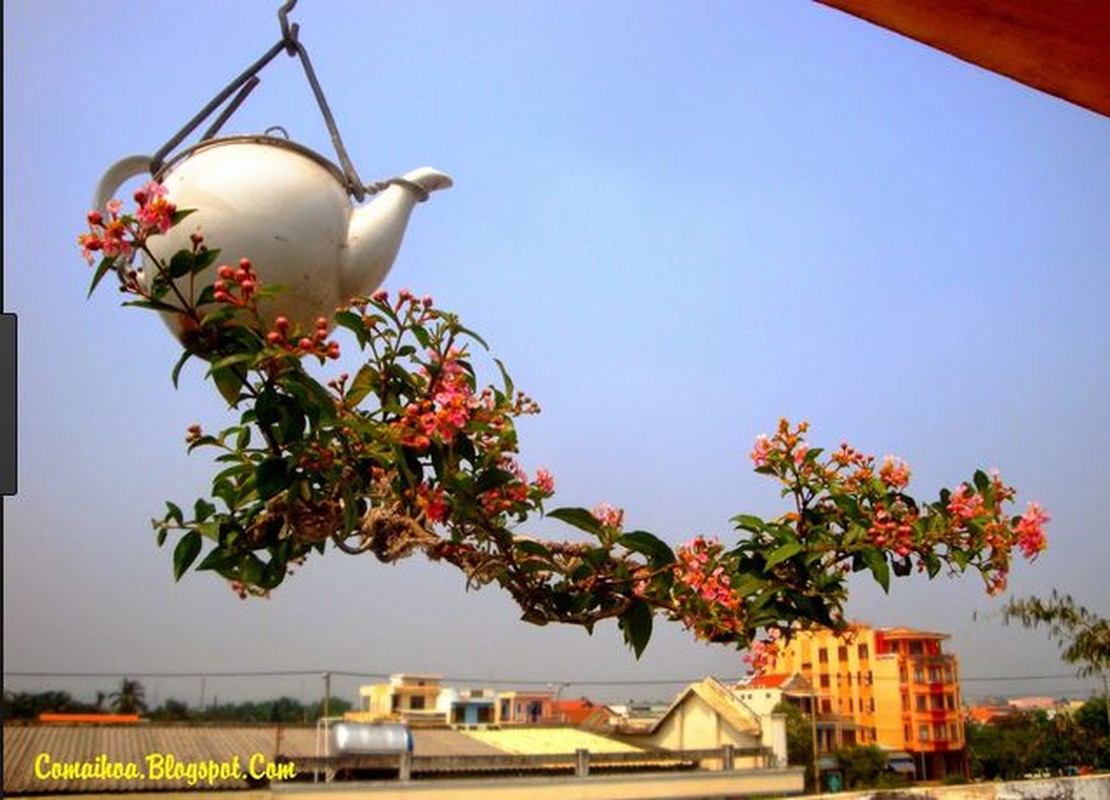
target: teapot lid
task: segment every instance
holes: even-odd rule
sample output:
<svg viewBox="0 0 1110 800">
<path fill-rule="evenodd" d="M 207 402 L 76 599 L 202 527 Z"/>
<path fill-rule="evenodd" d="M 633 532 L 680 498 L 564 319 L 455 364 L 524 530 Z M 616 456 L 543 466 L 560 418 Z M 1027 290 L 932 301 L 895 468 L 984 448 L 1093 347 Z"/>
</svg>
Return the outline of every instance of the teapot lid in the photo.
<svg viewBox="0 0 1110 800">
<path fill-rule="evenodd" d="M 164 162 L 155 174 L 154 179 L 160 181 L 178 164 L 192 155 L 204 150 L 231 144 L 252 144 L 280 148 L 292 151 L 310 159 L 329 171 L 340 184 L 346 185 L 347 179 L 338 166 L 317 152 L 305 146 L 284 138 L 262 134 L 245 134 L 206 139 L 176 154 L 168 161 Z"/>
</svg>

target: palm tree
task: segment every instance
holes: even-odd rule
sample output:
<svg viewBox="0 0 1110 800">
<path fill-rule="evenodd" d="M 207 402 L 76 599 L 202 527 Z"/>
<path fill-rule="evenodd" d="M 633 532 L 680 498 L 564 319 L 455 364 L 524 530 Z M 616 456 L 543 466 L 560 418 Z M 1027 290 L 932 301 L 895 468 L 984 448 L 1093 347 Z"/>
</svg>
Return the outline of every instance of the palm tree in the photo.
<svg viewBox="0 0 1110 800">
<path fill-rule="evenodd" d="M 137 714 L 147 710 L 144 694 L 144 689 L 140 681 L 123 678 L 120 682 L 118 689 L 109 695 L 112 710 L 116 713 L 127 714 Z"/>
</svg>

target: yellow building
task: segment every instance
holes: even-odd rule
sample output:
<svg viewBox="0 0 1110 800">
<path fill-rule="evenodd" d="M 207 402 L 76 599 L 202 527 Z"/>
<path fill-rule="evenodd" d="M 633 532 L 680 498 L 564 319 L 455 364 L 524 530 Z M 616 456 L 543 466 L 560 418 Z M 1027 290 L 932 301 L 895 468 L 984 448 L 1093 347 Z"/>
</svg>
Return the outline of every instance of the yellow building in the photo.
<svg viewBox="0 0 1110 800">
<path fill-rule="evenodd" d="M 391 675 L 389 683 L 366 685 L 360 687 L 360 709 L 356 712 L 348 712 L 345 716 L 348 720 L 367 721 L 393 720 L 417 725 L 422 724 L 441 725 L 446 723 L 446 714 L 436 706 L 441 692 L 441 674 L 399 673 Z"/>
<path fill-rule="evenodd" d="M 941 644 L 949 635 L 901 628 L 878 629 L 858 624 L 840 635 L 826 629 L 798 632 L 781 650 L 765 674 L 801 674 L 811 684 L 817 705 L 817 737 L 819 753 L 830 753 L 841 747 L 876 744 L 886 750 L 908 752 L 913 756 L 918 778 L 938 779 L 950 774 L 965 774 L 965 742 L 961 711 L 962 702 L 956 656 L 942 652 Z"/>
</svg>

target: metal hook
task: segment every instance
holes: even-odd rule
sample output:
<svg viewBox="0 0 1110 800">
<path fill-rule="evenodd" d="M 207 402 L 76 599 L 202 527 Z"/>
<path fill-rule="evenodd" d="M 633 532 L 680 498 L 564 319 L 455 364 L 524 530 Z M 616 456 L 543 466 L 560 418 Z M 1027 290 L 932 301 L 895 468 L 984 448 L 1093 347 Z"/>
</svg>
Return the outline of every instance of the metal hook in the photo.
<svg viewBox="0 0 1110 800">
<path fill-rule="evenodd" d="M 278 14 L 283 40 L 287 54 L 291 56 L 296 54 L 296 45 L 299 26 L 295 25 L 291 26 L 288 21 L 288 14 L 295 6 L 298 0 L 287 0 L 279 9 Z"/>
</svg>

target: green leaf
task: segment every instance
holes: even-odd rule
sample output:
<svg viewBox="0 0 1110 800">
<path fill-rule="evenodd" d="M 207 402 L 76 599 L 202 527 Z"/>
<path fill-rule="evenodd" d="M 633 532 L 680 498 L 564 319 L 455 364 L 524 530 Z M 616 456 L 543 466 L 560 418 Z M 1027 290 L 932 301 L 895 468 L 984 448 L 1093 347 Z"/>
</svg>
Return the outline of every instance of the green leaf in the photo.
<svg viewBox="0 0 1110 800">
<path fill-rule="evenodd" d="M 535 556 L 547 559 L 551 558 L 551 552 L 549 548 L 540 542 L 529 539 L 517 539 L 514 543 L 515 549 L 528 555 Z"/>
<path fill-rule="evenodd" d="M 545 516 L 554 518 L 596 536 L 602 531 L 602 524 L 589 511 L 583 508 L 571 507 L 563 507 L 546 512 Z"/>
<path fill-rule="evenodd" d="M 653 614 L 647 603 L 640 599 L 631 603 L 618 619 L 618 625 L 623 634 L 625 641 L 633 651 L 638 660 L 641 656 L 651 638 L 653 623 Z"/>
<path fill-rule="evenodd" d="M 370 362 L 362 366 L 356 374 L 347 391 L 346 400 L 352 406 L 357 406 L 368 395 L 373 391 L 378 382 L 379 376 L 378 370 Z"/>
<path fill-rule="evenodd" d="M 459 333 L 468 336 L 482 346 L 484 350 L 489 350 L 489 346 L 483 338 L 473 331 L 459 325 Z"/>
<path fill-rule="evenodd" d="M 211 304 L 215 301 L 215 291 L 214 286 L 208 285 L 203 288 L 196 301 L 196 306 L 199 307 Z"/>
<path fill-rule="evenodd" d="M 270 457 L 261 462 L 255 470 L 257 492 L 260 499 L 267 500 L 287 488 L 289 484 L 288 466 L 285 460 L 279 457 Z"/>
<path fill-rule="evenodd" d="M 179 506 L 169 501 L 166 501 L 167 512 L 166 519 L 171 520 L 179 526 L 183 526 L 183 513 Z"/>
<path fill-rule="evenodd" d="M 989 477 L 981 470 L 976 470 L 973 477 L 974 484 L 978 491 L 982 494 L 986 492 L 990 488 L 991 484 Z"/>
<path fill-rule="evenodd" d="M 236 365 L 252 362 L 255 358 L 255 353 L 236 353 L 220 359 L 212 363 L 207 374 L 211 375 L 219 371 L 227 370 Z"/>
<path fill-rule="evenodd" d="M 889 565 L 887 561 L 885 553 L 875 548 L 867 548 L 862 551 L 862 558 L 872 573 L 876 581 L 883 589 L 885 593 L 889 593 L 890 575 Z"/>
<path fill-rule="evenodd" d="M 650 532 L 642 531 L 634 531 L 623 534 L 618 538 L 617 543 L 631 551 L 640 553 L 646 556 L 653 567 L 660 567 L 673 563 L 675 559 L 674 554 L 670 546 Z"/>
<path fill-rule="evenodd" d="M 149 300 L 135 300 L 123 302 L 121 306 L 141 308 L 157 311 L 175 313 L 182 311 L 179 307 L 153 299 Z"/>
<path fill-rule="evenodd" d="M 215 506 L 203 498 L 200 498 L 195 501 L 194 510 L 195 521 L 199 523 L 203 522 L 216 511 Z"/>
<path fill-rule="evenodd" d="M 733 590 L 742 597 L 747 598 L 752 598 L 768 584 L 767 580 L 757 575 L 749 573 L 744 573 L 739 578 L 732 581 Z"/>
<path fill-rule="evenodd" d="M 243 379 L 235 372 L 231 370 L 221 370 L 212 373 L 212 377 L 221 395 L 229 405 L 233 407 L 237 405 L 239 401 L 244 383 Z"/>
<path fill-rule="evenodd" d="M 189 274 L 193 271 L 194 261 L 193 253 L 187 250 L 180 250 L 172 256 L 169 267 L 169 271 L 170 277 L 174 279 L 182 277 Z"/>
<path fill-rule="evenodd" d="M 766 568 L 768 570 L 799 553 L 805 548 L 801 542 L 793 541 L 780 546 L 767 557 Z"/>
<path fill-rule="evenodd" d="M 184 365 L 192 355 L 191 351 L 185 350 L 179 358 L 174 367 L 171 374 L 171 377 L 175 390 L 178 386 L 178 384 L 180 373 Z"/>
<path fill-rule="evenodd" d="M 422 347 L 426 350 L 430 347 L 431 341 L 429 334 L 423 326 L 415 325 L 410 329 L 413 335 Z"/>
<path fill-rule="evenodd" d="M 107 257 L 102 258 L 94 273 L 87 295 L 87 299 L 90 297 L 107 272 L 115 267 L 115 257 Z"/>
<path fill-rule="evenodd" d="M 191 273 L 196 274 L 211 266 L 217 259 L 221 251 L 217 248 L 211 249 L 202 247 L 194 256 L 194 262 Z"/>
<path fill-rule="evenodd" d="M 765 522 L 757 516 L 745 514 L 742 514 L 732 517 L 732 519 L 738 529 L 756 532 L 761 532 L 765 526 Z"/>
<path fill-rule="evenodd" d="M 493 358 L 500 372 L 503 380 L 504 391 L 507 396 L 511 397 L 514 393 L 514 384 L 505 366 L 501 360 L 497 358 Z"/>
<path fill-rule="evenodd" d="M 175 580 L 179 581 L 199 554 L 201 549 L 201 537 L 198 531 L 190 529 L 182 538 L 175 547 L 173 559 L 174 563 L 174 574 Z"/>
<path fill-rule="evenodd" d="M 215 571 L 222 574 L 224 570 L 228 569 L 236 564 L 239 556 L 231 552 L 226 549 L 218 547 L 209 552 L 207 556 L 197 565 L 196 571 Z"/>
</svg>

